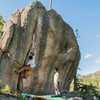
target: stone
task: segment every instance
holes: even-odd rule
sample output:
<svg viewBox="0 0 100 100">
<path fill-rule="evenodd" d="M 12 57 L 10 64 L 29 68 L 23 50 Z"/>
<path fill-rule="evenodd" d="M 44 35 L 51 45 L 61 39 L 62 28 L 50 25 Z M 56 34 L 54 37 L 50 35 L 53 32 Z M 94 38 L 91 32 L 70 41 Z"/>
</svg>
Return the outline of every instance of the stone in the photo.
<svg viewBox="0 0 100 100">
<path fill-rule="evenodd" d="M 70 98 L 65 100 L 83 100 L 82 98 L 79 98 L 79 97 L 73 97 L 73 98 Z M 84 99 L 85 100 L 85 99 Z M 89 100 L 89 99 L 88 99 Z"/>
<path fill-rule="evenodd" d="M 93 100 L 100 100 L 95 96 L 93 96 Z"/>
<path fill-rule="evenodd" d="M 93 98 L 91 94 L 89 93 L 85 93 L 87 94 L 84 94 L 82 98 L 84 99 L 82 100 L 93 100 Z"/>
<path fill-rule="evenodd" d="M 19 87 L 17 87 L 21 85 L 21 89 L 23 92 L 35 94 L 53 94 L 54 92 L 53 79 L 54 71 L 53 71 L 55 66 L 58 67 L 60 75 L 60 90 L 65 90 L 70 87 L 69 86 L 76 72 L 79 63 L 80 57 L 80 52 L 78 44 L 76 38 L 72 29 L 68 24 L 64 22 L 62 18 L 57 12 L 52 9 L 48 11 L 45 8 L 41 3 L 36 1 L 37 2 L 32 2 L 25 8 L 24 8 L 17 10 L 11 14 L 3 28 L 3 35 L 0 40 L 0 78 L 2 87 L 8 84 L 12 91 L 16 91 Z M 27 63 L 27 59 L 30 54 L 30 52 L 34 52 L 34 48 L 36 51 L 36 66 L 33 70 L 29 77 L 27 79 L 23 79 L 21 76 L 16 74 L 15 71 Z"/>
<path fill-rule="evenodd" d="M 81 97 L 81 93 L 80 93 L 76 91 L 70 91 L 66 93 L 66 98 L 77 97 Z"/>
</svg>

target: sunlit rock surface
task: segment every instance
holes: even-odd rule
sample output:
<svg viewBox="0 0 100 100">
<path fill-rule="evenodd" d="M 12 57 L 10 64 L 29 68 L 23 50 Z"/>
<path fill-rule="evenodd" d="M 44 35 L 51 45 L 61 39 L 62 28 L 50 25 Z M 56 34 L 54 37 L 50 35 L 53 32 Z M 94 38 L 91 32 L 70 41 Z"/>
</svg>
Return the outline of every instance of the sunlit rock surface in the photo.
<svg viewBox="0 0 100 100">
<path fill-rule="evenodd" d="M 19 75 L 17 75 L 14 71 L 21 67 L 27 62 L 27 59 L 30 54 L 30 52 L 33 52 L 34 47 L 36 50 L 36 67 L 32 72 L 30 76 L 26 79 L 22 78 L 20 83 L 20 87 L 23 92 L 33 93 L 34 94 L 50 94 L 54 93 L 53 80 L 54 71 L 54 67 L 58 67 L 59 68 L 60 78 L 60 91 L 65 90 L 69 88 L 69 84 L 70 84 L 77 69 L 79 63 L 80 57 L 80 53 L 78 45 L 74 34 L 72 29 L 68 24 L 64 22 L 62 18 L 57 12 L 52 9 L 48 11 L 45 8 L 40 2 L 32 2 L 25 8 L 24 8 L 17 10 L 11 14 L 3 28 L 3 35 L 0 40 L 0 79 L 2 83 L 2 86 L 9 85 L 12 91 L 16 91 L 18 87 L 18 79 Z"/>
</svg>

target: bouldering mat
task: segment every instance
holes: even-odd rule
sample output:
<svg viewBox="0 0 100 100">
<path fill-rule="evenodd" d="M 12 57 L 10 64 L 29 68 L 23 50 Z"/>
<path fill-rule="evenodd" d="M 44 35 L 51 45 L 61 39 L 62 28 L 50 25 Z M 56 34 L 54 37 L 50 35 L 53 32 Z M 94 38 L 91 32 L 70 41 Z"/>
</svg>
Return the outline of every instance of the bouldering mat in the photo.
<svg viewBox="0 0 100 100">
<path fill-rule="evenodd" d="M 51 97 L 61 97 L 61 94 L 56 94 L 58 95 L 51 95 Z"/>
<path fill-rule="evenodd" d="M 49 100 L 66 100 L 63 98 L 59 97 L 51 98 L 43 97 L 44 99 Z"/>
<path fill-rule="evenodd" d="M 64 98 L 61 98 L 61 97 L 52 97 L 52 95 L 44 95 L 45 96 L 31 95 L 31 94 L 22 93 L 22 95 L 23 97 L 26 97 L 28 96 L 32 98 L 35 98 L 35 100 L 38 100 L 39 99 L 39 100 L 41 99 L 42 100 L 43 99 L 43 100 L 66 100 Z M 40 99 L 39 98 L 40 98 Z"/>
</svg>

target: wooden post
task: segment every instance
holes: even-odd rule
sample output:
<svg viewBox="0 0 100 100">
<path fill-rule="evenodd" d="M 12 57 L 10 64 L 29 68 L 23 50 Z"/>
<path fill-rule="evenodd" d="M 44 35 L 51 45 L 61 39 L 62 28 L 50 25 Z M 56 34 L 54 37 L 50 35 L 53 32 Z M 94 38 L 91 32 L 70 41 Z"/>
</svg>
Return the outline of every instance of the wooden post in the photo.
<svg viewBox="0 0 100 100">
<path fill-rule="evenodd" d="M 50 11 L 52 4 L 52 0 L 50 0 L 49 9 Z"/>
</svg>

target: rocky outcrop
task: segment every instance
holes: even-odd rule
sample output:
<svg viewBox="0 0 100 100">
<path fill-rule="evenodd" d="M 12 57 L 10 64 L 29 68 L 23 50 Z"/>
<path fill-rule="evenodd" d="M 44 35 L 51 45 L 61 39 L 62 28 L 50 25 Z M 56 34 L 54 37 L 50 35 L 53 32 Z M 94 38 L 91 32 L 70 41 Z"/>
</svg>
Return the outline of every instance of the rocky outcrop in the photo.
<svg viewBox="0 0 100 100">
<path fill-rule="evenodd" d="M 3 31 L 3 35 L 0 40 L 0 79 L 2 83 L 2 86 L 9 85 L 11 89 L 11 90 L 16 91 L 18 84 L 18 77 L 21 77 L 15 73 L 15 69 L 16 70 L 21 67 L 27 62 L 27 59 L 30 54 L 34 49 L 35 47 L 36 51 L 36 66 L 29 77 L 26 79 L 21 79 L 22 88 L 24 92 L 27 92 L 37 94 L 49 94 L 54 92 L 53 81 L 53 77 L 54 73 L 53 70 L 55 66 L 59 68 L 60 78 L 60 90 L 66 90 L 69 86 L 77 69 L 79 63 L 80 57 L 80 53 L 78 45 L 74 34 L 72 29 L 69 25 L 65 23 L 61 17 L 57 12 L 52 9 L 48 11 L 45 8 L 40 2 L 31 2 L 26 8 L 20 9 L 12 13 L 11 15 L 4 26 Z"/>
</svg>

